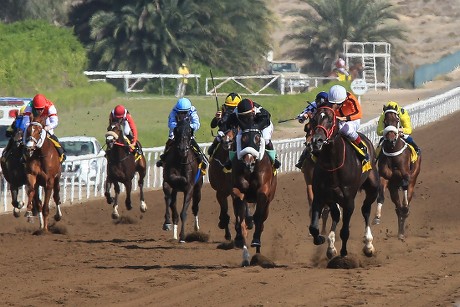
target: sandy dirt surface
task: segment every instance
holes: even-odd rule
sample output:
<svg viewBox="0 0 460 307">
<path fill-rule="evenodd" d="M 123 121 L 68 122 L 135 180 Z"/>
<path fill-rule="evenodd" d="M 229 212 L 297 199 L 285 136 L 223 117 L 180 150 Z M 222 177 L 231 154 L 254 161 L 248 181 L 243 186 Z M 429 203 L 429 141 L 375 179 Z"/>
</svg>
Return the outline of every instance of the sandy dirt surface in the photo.
<svg viewBox="0 0 460 307">
<path fill-rule="evenodd" d="M 460 216 L 456 191 L 460 186 L 460 165 L 456 160 L 460 154 L 458 126 L 460 116 L 458 112 L 442 121 L 416 130 L 413 136 L 423 150 L 422 170 L 418 179 L 407 225 L 407 238 L 404 242 L 397 239 L 397 224 L 393 205 L 388 199 L 383 209 L 382 224 L 372 227 L 377 254 L 369 259 L 361 253 L 364 226 L 360 212 L 361 194 L 356 199 L 356 209 L 352 219 L 349 246 L 349 257 L 359 263 L 359 268 L 347 270 L 326 269 L 326 246 L 315 246 L 308 234 L 309 219 L 303 179 L 300 173 L 280 176 L 277 190 L 262 237 L 262 254 L 275 263 L 276 268 L 263 268 L 259 266 L 241 267 L 242 253 L 239 249 L 221 250 L 216 247 L 225 240 L 223 231 L 218 228 L 218 205 L 209 184 L 204 187 L 200 211 L 201 231 L 210 237 L 208 243 L 194 242 L 180 244 L 172 239 L 172 233 L 162 230 L 164 210 L 162 191 L 147 191 L 146 196 L 148 211 L 142 215 L 137 205 L 129 212 L 121 206 L 122 222 L 114 223 L 111 218 L 111 208 L 103 198 L 77 205 L 63 207 L 63 220 L 54 224 L 49 233 L 37 235 L 38 222 L 29 225 L 23 217 L 17 219 L 9 214 L 0 216 L 1 268 L 1 281 L 0 294 L 3 306 L 308 306 L 460 306 L 460 244 L 458 223 Z M 187 226 L 188 233 L 193 231 L 193 217 L 190 211 Z M 340 248 L 341 240 L 337 237 L 336 246 Z"/>
</svg>

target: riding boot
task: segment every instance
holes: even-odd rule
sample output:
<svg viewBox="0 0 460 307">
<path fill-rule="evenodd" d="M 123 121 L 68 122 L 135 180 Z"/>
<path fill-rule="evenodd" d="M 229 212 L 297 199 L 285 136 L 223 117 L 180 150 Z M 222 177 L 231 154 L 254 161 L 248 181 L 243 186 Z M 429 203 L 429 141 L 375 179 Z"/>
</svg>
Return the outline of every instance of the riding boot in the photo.
<svg viewBox="0 0 460 307">
<path fill-rule="evenodd" d="M 199 146 L 194 137 L 193 139 L 192 137 L 191 142 L 192 147 L 193 147 L 198 159 L 201 164 L 201 168 L 204 172 L 206 170 L 207 166 L 208 166 L 206 157 Z"/>
<path fill-rule="evenodd" d="M 281 164 L 277 157 L 277 155 L 275 155 L 275 160 L 274 158 L 273 165 L 275 169 L 278 169 L 281 165 Z M 265 148 L 269 150 L 274 150 L 274 148 L 273 144 L 271 140 L 269 140 L 268 144 L 266 144 Z"/>
<path fill-rule="evenodd" d="M 356 145 L 362 150 L 363 154 L 363 160 L 367 161 L 365 162 L 369 161 L 369 156 L 366 144 L 362 141 L 360 137 L 359 137 L 354 141 L 355 145 Z"/>
<path fill-rule="evenodd" d="M 213 155 L 214 151 L 217 146 L 219 142 L 218 137 L 215 137 L 213 141 L 209 148 L 208 148 L 207 152 L 210 157 Z"/>
<path fill-rule="evenodd" d="M 405 139 L 406 142 L 412 146 L 417 153 L 419 155 L 421 151 L 417 144 L 416 144 L 411 136 L 407 136 Z"/>
<path fill-rule="evenodd" d="M 139 142 L 138 140 L 136 143 L 135 150 L 135 152 L 139 155 L 143 155 L 142 147 L 140 143 Z"/>
<path fill-rule="evenodd" d="M 166 157 L 167 153 L 168 153 L 171 146 L 173 142 L 173 139 L 169 139 L 168 137 L 167 143 L 166 141 L 164 152 L 160 155 L 160 160 L 157 161 L 156 164 L 157 167 L 162 167 Z"/>
<path fill-rule="evenodd" d="M 298 161 L 295 165 L 295 167 L 300 168 L 298 169 L 302 169 L 303 164 L 305 160 L 307 157 L 308 153 L 307 148 L 304 148 L 300 156 Z"/>
<path fill-rule="evenodd" d="M 55 146 L 58 152 L 59 158 L 59 159 L 61 163 L 66 160 L 66 156 L 64 150 L 64 149 L 60 143 L 57 137 L 53 134 L 49 134 L 49 137 L 56 142 Z"/>
</svg>

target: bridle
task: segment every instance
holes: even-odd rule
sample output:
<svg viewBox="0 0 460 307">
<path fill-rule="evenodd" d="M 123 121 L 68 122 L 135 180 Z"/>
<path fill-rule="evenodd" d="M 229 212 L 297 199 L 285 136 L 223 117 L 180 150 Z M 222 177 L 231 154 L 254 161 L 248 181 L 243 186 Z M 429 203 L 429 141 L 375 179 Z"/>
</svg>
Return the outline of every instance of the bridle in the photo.
<svg viewBox="0 0 460 307">
<path fill-rule="evenodd" d="M 383 131 L 383 139 L 391 144 L 392 145 L 390 146 L 394 148 L 399 138 L 400 118 L 398 113 L 396 110 L 392 109 L 388 109 L 384 111 L 384 115 L 386 116 L 386 114 L 390 113 L 395 114 L 397 120 L 396 125 L 389 124 L 386 119 L 386 117 L 384 121 L 385 127 Z M 385 151 L 385 149 L 382 145 L 382 153 L 387 156 L 393 157 L 402 154 L 407 147 L 408 146 L 407 142 L 406 142 L 401 138 L 402 142 L 403 140 L 404 145 L 401 149 L 395 152 L 389 152 Z M 394 133 L 395 137 L 392 139 L 388 138 L 388 133 Z"/>
<path fill-rule="evenodd" d="M 316 125 L 313 130 L 316 134 L 316 130 L 323 130 L 325 134 L 326 137 L 323 142 L 326 144 L 330 143 L 333 138 L 334 138 L 334 134 L 336 129 L 337 122 L 335 113 L 333 109 L 329 107 L 325 106 L 321 106 L 323 107 L 318 108 L 317 112 L 314 117 L 321 116 L 321 118 L 327 117 L 328 116 L 324 113 L 326 112 L 320 112 L 323 110 L 329 110 L 332 114 L 332 126 L 328 128 L 323 125 L 319 124 Z M 317 119 L 314 121 L 318 123 Z"/>
</svg>

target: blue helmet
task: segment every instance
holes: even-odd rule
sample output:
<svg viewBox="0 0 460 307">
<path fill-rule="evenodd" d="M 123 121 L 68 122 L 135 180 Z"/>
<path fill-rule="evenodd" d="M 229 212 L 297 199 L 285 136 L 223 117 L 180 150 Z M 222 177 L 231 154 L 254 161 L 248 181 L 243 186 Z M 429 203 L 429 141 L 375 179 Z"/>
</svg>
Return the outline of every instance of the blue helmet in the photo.
<svg viewBox="0 0 460 307">
<path fill-rule="evenodd" d="M 315 102 L 318 104 L 323 104 L 328 102 L 328 93 L 327 93 L 323 91 L 321 92 L 320 92 L 316 95 Z"/>
<path fill-rule="evenodd" d="M 189 111 L 191 108 L 191 101 L 187 98 L 180 98 L 177 102 L 175 107 L 176 111 L 180 112 Z"/>
</svg>

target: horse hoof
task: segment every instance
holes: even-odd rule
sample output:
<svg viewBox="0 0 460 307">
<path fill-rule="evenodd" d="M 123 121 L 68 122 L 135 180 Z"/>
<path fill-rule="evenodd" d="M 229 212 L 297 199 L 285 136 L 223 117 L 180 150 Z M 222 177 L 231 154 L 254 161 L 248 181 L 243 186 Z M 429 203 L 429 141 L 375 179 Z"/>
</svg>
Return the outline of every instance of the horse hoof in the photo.
<svg viewBox="0 0 460 307">
<path fill-rule="evenodd" d="M 405 240 L 405 235 L 403 234 L 399 234 L 398 237 L 398 239 L 404 242 Z"/>
<path fill-rule="evenodd" d="M 126 209 L 129 210 L 127 211 L 132 210 L 132 205 L 131 204 L 127 204 L 126 207 Z"/>
<path fill-rule="evenodd" d="M 249 228 L 249 230 L 253 229 L 254 225 L 253 217 L 251 215 L 250 217 L 246 217 L 245 222 L 248 230 Z"/>
<path fill-rule="evenodd" d="M 119 215 L 115 213 L 112 213 L 112 219 L 117 220 L 119 217 Z"/>
<path fill-rule="evenodd" d="M 367 257 L 371 257 L 373 256 L 375 252 L 375 248 L 373 246 L 369 247 L 365 246 L 363 248 L 363 252 Z"/>
<path fill-rule="evenodd" d="M 243 248 L 244 244 L 244 240 L 240 239 L 236 239 L 236 237 L 234 241 L 235 247 L 239 248 Z"/>
<path fill-rule="evenodd" d="M 54 216 L 55 221 L 57 222 L 61 220 L 61 216 L 57 214 L 57 215 Z"/>
<path fill-rule="evenodd" d="M 20 210 L 18 208 L 14 208 L 13 211 L 14 218 L 15 217 L 17 218 L 20 217 Z"/>
<path fill-rule="evenodd" d="M 218 226 L 219 229 L 226 229 L 226 228 L 228 224 L 228 223 L 226 224 L 225 222 L 219 221 Z"/>
<path fill-rule="evenodd" d="M 246 267 L 250 266 L 250 262 L 248 260 L 244 260 L 242 263 L 242 267 Z"/>
<path fill-rule="evenodd" d="M 172 228 L 172 224 L 168 224 L 166 223 L 164 224 L 162 229 L 165 231 L 170 231 Z"/>
<path fill-rule="evenodd" d="M 316 237 L 315 236 L 313 241 L 315 245 L 321 245 L 325 243 L 325 237 L 320 235 Z"/>
<path fill-rule="evenodd" d="M 251 243 L 251 247 L 261 247 L 261 243 L 260 240 L 253 240 Z"/>
<path fill-rule="evenodd" d="M 232 236 L 230 235 L 232 234 L 226 234 L 225 237 L 226 240 L 231 241 Z"/>
<path fill-rule="evenodd" d="M 379 217 L 375 217 L 373 220 L 372 224 L 375 225 L 379 225 L 380 223 L 381 222 Z"/>
<path fill-rule="evenodd" d="M 142 201 L 141 204 L 140 209 L 142 213 L 145 213 L 147 211 L 147 207 L 144 201 Z"/>
</svg>

